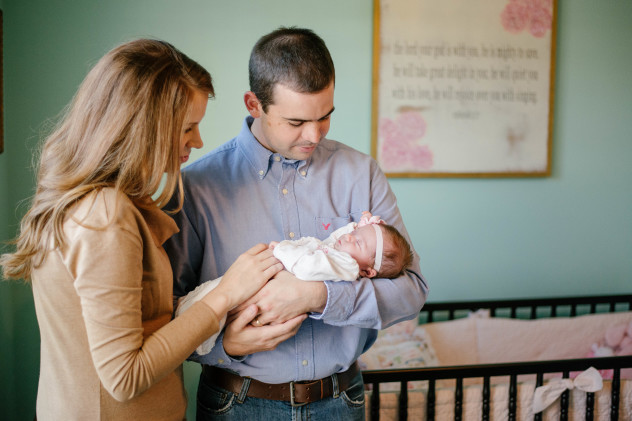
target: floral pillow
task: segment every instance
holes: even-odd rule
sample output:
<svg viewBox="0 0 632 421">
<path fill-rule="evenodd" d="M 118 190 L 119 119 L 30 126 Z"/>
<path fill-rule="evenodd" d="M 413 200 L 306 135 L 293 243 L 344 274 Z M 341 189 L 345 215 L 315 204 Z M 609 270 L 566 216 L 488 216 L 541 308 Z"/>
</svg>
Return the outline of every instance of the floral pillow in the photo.
<svg viewBox="0 0 632 421">
<path fill-rule="evenodd" d="M 424 328 L 418 325 L 416 320 L 410 320 L 395 325 L 379 332 L 378 337 L 375 343 L 366 353 L 361 356 L 359 361 L 362 369 L 368 370 L 394 368 L 405 368 L 435 366 L 440 365 L 429 336 L 424 329 Z"/>
</svg>

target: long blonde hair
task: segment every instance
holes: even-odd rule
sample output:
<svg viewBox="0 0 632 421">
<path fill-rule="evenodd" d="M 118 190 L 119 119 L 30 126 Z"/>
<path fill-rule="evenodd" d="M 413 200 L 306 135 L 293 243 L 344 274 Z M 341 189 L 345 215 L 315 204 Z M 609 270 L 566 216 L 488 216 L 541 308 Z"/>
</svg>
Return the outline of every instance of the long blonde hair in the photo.
<svg viewBox="0 0 632 421">
<path fill-rule="evenodd" d="M 31 207 L 22 219 L 15 253 L 1 255 L 0 260 L 5 278 L 30 279 L 32 269 L 42 263 L 52 237 L 54 248 L 64 245 L 63 224 L 67 209 L 91 191 L 105 187 L 113 187 L 133 199 L 149 198 L 158 191 L 164 172 L 167 178 L 161 193 L 153 202 L 158 207 L 163 208 L 176 190 L 183 192 L 180 174 L 179 145 L 185 119 L 196 91 L 207 93 L 211 98 L 214 94 L 211 76 L 204 68 L 168 43 L 159 40 L 139 39 L 121 45 L 108 52 L 88 73 L 57 127 L 46 139 L 41 150 L 36 190 Z"/>
</svg>

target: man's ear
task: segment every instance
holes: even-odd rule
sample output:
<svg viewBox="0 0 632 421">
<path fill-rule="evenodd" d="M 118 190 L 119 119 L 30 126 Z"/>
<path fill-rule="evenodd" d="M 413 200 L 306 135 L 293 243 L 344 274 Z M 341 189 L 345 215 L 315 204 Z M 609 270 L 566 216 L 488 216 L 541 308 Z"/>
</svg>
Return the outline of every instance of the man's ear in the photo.
<svg viewBox="0 0 632 421">
<path fill-rule="evenodd" d="M 250 115 L 254 118 L 259 118 L 263 111 L 260 102 L 257 97 L 252 91 L 249 91 L 244 94 L 244 102 L 247 109 Z"/>
<path fill-rule="evenodd" d="M 363 277 L 372 278 L 376 276 L 377 274 L 376 270 L 373 268 L 371 267 L 365 270 L 365 269 L 360 270 L 359 274 Z"/>
</svg>

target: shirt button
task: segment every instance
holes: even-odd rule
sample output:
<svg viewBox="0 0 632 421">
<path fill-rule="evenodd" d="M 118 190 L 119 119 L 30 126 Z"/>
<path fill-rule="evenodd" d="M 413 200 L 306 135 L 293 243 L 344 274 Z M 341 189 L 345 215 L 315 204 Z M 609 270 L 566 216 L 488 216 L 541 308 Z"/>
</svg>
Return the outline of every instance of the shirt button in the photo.
<svg viewBox="0 0 632 421">
<path fill-rule="evenodd" d="M 296 235 L 292 232 L 290 232 L 289 235 L 290 238 L 294 238 L 295 236 Z"/>
<path fill-rule="evenodd" d="M 265 175 L 264 174 L 264 171 L 262 170 L 261 170 L 257 173 L 261 176 Z"/>
<path fill-rule="evenodd" d="M 307 366 L 308 365 L 308 361 L 307 360 L 303 360 L 302 363 L 303 366 Z"/>
<path fill-rule="evenodd" d="M 306 176 L 306 171 L 302 171 L 299 173 L 303 176 Z"/>
<path fill-rule="evenodd" d="M 218 363 L 221 364 L 225 363 L 224 362 L 224 360 L 220 358 L 219 360 L 218 358 Z"/>
<path fill-rule="evenodd" d="M 274 156 L 274 160 L 277 162 L 279 162 L 281 160 L 280 156 Z"/>
<path fill-rule="evenodd" d="M 282 191 L 283 194 L 286 195 L 287 195 L 288 191 L 285 187 Z"/>
</svg>

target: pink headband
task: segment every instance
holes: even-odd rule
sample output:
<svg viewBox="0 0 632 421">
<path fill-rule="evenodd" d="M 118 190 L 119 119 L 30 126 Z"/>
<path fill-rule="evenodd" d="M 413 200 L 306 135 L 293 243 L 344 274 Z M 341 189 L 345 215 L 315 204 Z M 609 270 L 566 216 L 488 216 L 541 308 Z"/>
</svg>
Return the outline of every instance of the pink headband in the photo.
<svg viewBox="0 0 632 421">
<path fill-rule="evenodd" d="M 378 273 L 382 265 L 383 244 L 383 236 L 381 230 L 377 225 L 385 223 L 384 221 L 380 219 L 380 216 L 374 215 L 367 211 L 364 211 L 357 227 L 368 225 L 373 225 L 376 233 L 376 252 L 375 259 L 374 268 Z"/>
<path fill-rule="evenodd" d="M 375 230 L 376 236 L 376 248 L 374 268 L 378 273 L 380 269 L 382 261 L 383 247 L 383 238 L 381 230 L 378 224 L 371 224 Z"/>
</svg>

